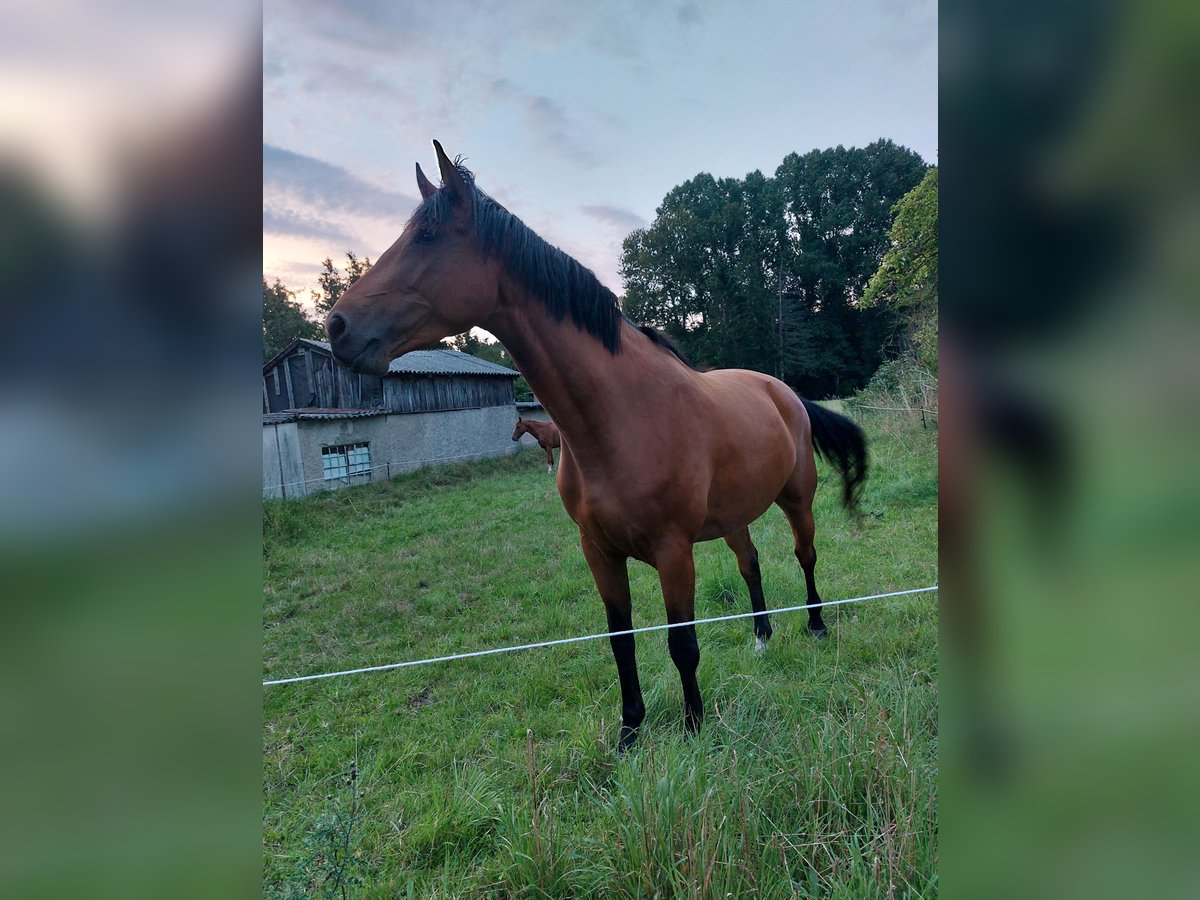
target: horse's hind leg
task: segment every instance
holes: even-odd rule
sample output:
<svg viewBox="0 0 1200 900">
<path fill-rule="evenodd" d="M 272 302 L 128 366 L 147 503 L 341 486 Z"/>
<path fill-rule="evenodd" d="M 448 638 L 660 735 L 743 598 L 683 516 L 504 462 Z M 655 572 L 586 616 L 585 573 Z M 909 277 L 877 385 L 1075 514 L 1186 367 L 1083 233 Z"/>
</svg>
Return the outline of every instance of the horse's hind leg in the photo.
<svg viewBox="0 0 1200 900">
<path fill-rule="evenodd" d="M 554 469 L 554 464 L 553 451 L 551 447 L 544 447 L 546 453 L 548 465 L 548 473 L 553 473 Z"/>
<path fill-rule="evenodd" d="M 826 637 L 827 630 L 821 616 L 821 600 L 816 587 L 814 574 L 816 561 L 816 553 L 814 545 L 815 525 L 812 513 L 812 501 L 816 483 L 815 475 L 810 479 L 806 479 L 802 489 L 795 489 L 791 483 L 776 501 L 787 517 L 793 531 L 795 546 L 795 554 L 804 574 L 806 586 L 808 611 L 808 631 L 816 637 Z"/>
<path fill-rule="evenodd" d="M 761 653 L 765 651 L 772 632 L 762 587 L 758 553 L 752 542 L 748 527 L 725 538 L 727 544 L 737 557 L 739 570 L 748 587 L 753 612 L 761 614 L 754 616 L 753 626 L 756 639 L 756 652 Z"/>
<path fill-rule="evenodd" d="M 658 571 L 669 624 L 680 624 L 668 630 L 669 653 L 679 673 L 685 701 L 685 727 L 690 734 L 697 731 L 703 718 L 703 704 L 696 676 L 700 655 L 694 624 L 695 573 L 692 545 L 688 542 L 661 547 L 656 553 L 653 564 Z"/>
</svg>

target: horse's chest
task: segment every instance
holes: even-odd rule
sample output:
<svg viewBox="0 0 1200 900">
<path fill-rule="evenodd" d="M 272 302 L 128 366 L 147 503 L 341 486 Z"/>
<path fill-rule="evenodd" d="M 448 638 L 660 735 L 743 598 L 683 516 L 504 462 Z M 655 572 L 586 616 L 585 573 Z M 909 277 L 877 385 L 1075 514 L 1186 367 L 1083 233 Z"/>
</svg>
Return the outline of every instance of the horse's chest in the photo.
<svg viewBox="0 0 1200 900">
<path fill-rule="evenodd" d="M 663 493 L 652 488 L 641 489 L 628 478 L 590 479 L 585 483 L 569 474 L 560 480 L 560 491 L 566 510 L 582 531 L 607 550 L 641 559 L 651 558 L 655 547 L 677 517 L 664 501 Z"/>
</svg>

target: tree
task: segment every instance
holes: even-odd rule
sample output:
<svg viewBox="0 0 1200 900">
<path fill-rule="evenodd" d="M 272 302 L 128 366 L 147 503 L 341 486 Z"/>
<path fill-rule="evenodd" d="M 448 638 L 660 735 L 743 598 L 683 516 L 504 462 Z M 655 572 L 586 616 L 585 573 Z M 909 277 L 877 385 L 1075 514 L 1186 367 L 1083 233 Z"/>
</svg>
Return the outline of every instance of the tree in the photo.
<svg viewBox="0 0 1200 900">
<path fill-rule="evenodd" d="M 448 348 L 474 356 L 480 356 L 485 343 L 472 332 L 468 331 L 461 334 L 444 339 L 443 343 Z"/>
<path fill-rule="evenodd" d="M 757 171 L 744 179 L 715 179 L 704 172 L 668 193 L 650 227 L 633 232 L 625 241 L 621 269 L 626 288 L 623 308 L 630 317 L 665 330 L 699 366 L 740 367 L 773 371 L 777 354 L 775 319 L 776 267 L 782 235 L 778 206 L 771 182 Z"/>
<path fill-rule="evenodd" d="M 311 319 L 294 297 L 294 292 L 289 291 L 278 278 L 270 286 L 264 277 L 263 282 L 263 355 L 264 363 L 276 355 L 298 338 L 322 339 L 324 335 L 322 326 Z"/>
<path fill-rule="evenodd" d="M 668 192 L 649 227 L 632 232 L 624 242 L 620 270 L 626 286 L 624 309 L 631 318 L 663 329 L 702 367 L 742 367 L 777 375 L 808 396 L 844 395 L 865 383 L 881 361 L 881 349 L 896 315 L 889 307 L 860 305 L 866 286 L 887 248 L 892 206 L 923 176 L 926 166 L 918 154 L 882 139 L 864 148 L 837 148 L 787 156 L 771 179 L 756 171 L 739 180 L 700 174 Z"/>
<path fill-rule="evenodd" d="M 928 167 L 917 153 L 882 139 L 862 148 L 836 148 L 786 156 L 775 176 L 782 202 L 788 238 L 783 261 L 792 305 L 784 324 L 803 330 L 784 334 L 785 345 L 800 343 L 807 351 L 786 370 L 786 381 L 809 396 L 842 396 L 864 385 L 882 360 L 882 347 L 895 315 L 885 308 L 862 306 L 859 302 L 887 247 L 892 206 L 919 181 Z"/>
<path fill-rule="evenodd" d="M 891 247 L 885 254 L 879 268 L 872 277 L 863 296 L 863 306 L 883 305 L 897 312 L 902 329 L 905 347 L 928 372 L 937 372 L 938 254 L 938 168 L 930 168 L 920 183 L 896 204 L 890 235 Z"/>
<path fill-rule="evenodd" d="M 314 307 L 323 319 L 347 288 L 361 278 L 373 266 L 368 256 L 360 260 L 353 251 L 346 251 L 347 262 L 345 276 L 334 265 L 330 257 L 321 261 L 324 268 L 319 278 L 321 292 L 311 291 Z"/>
</svg>

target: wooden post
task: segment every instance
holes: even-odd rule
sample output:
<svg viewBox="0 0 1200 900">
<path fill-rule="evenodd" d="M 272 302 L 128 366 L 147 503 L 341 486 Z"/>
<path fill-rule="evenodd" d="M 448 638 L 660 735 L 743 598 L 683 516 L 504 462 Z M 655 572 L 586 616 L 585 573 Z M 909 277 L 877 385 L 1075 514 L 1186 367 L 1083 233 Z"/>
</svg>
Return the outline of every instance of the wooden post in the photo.
<svg viewBox="0 0 1200 900">
<path fill-rule="evenodd" d="M 310 350 L 306 348 L 304 352 L 310 392 L 311 392 L 314 398 L 314 405 L 320 406 L 319 396 L 312 358 L 312 354 Z"/>
<path fill-rule="evenodd" d="M 290 368 L 288 364 L 288 359 L 286 356 L 280 363 L 284 371 L 288 400 L 288 408 L 292 409 L 296 408 L 293 392 L 292 381 L 290 377 Z"/>
</svg>

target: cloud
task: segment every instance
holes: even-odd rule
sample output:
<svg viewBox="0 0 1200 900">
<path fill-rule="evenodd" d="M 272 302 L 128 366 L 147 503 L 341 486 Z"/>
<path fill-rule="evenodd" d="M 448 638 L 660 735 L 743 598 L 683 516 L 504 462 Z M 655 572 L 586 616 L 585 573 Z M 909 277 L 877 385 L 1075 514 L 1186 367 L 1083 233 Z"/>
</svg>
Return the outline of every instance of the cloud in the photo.
<svg viewBox="0 0 1200 900">
<path fill-rule="evenodd" d="M 362 59 L 350 64 L 328 59 L 318 59 L 304 64 L 305 77 L 299 81 L 298 90 L 306 95 L 326 95 L 344 103 L 368 100 L 372 110 L 378 114 L 408 113 L 420 109 L 420 101 L 414 94 L 398 85 L 393 77 L 382 71 L 380 67 Z"/>
<path fill-rule="evenodd" d="M 282 207 L 266 206 L 263 211 L 263 233 L 287 237 L 314 238 L 338 243 L 344 246 L 356 246 L 359 242 L 359 238 L 348 230 L 336 224 L 313 215 Z"/>
<path fill-rule="evenodd" d="M 569 161 L 589 168 L 598 165 L 602 160 L 601 156 L 588 146 L 582 126 L 575 122 L 559 103 L 547 96 L 528 94 L 507 78 L 492 80 L 489 86 L 489 92 L 496 101 L 513 103 L 521 109 L 527 126 L 544 147 Z"/>
<path fill-rule="evenodd" d="M 923 50 L 930 50 L 936 54 L 938 39 L 938 0 L 875 0 L 881 21 L 886 22 L 885 35 L 882 45 L 889 53 L 890 58 L 904 61 Z"/>
<path fill-rule="evenodd" d="M 601 161 L 600 156 L 585 145 L 581 140 L 580 128 L 572 123 L 568 115 L 557 102 L 548 97 L 539 95 L 528 98 L 525 107 L 526 121 L 547 147 L 569 160 L 590 167 L 598 165 Z"/>
<path fill-rule="evenodd" d="M 699 24 L 703 21 L 703 14 L 699 6 L 692 0 L 688 0 L 676 9 L 676 18 L 679 23 L 685 26 Z"/>
<path fill-rule="evenodd" d="M 309 275 L 322 273 L 325 269 L 324 264 L 295 261 L 293 260 L 283 260 L 278 265 L 291 272 L 309 274 Z"/>
<path fill-rule="evenodd" d="M 263 187 L 265 196 L 282 195 L 290 200 L 293 206 L 313 208 L 327 213 L 331 212 L 398 221 L 404 221 L 418 204 L 417 197 L 377 187 L 356 176 L 344 168 L 298 153 L 263 143 Z"/>
<path fill-rule="evenodd" d="M 617 16 L 606 16 L 589 26 L 589 45 L 598 52 L 613 59 L 626 62 L 639 62 L 645 60 L 645 53 L 640 37 L 628 20 Z"/>
<path fill-rule="evenodd" d="M 617 207 L 602 205 L 585 205 L 580 207 L 581 211 L 586 215 L 603 223 L 628 231 L 646 227 L 648 223 L 640 216 L 630 211 Z"/>
</svg>

